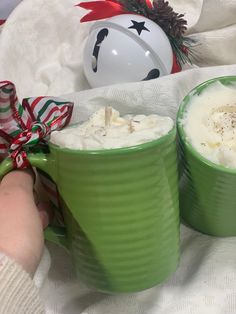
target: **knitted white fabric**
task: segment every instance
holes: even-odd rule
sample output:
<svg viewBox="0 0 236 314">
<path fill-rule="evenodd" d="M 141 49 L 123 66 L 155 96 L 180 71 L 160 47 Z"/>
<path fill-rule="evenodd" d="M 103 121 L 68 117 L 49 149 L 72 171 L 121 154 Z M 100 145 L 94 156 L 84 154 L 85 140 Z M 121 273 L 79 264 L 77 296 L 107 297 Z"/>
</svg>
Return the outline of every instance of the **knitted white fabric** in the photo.
<svg viewBox="0 0 236 314">
<path fill-rule="evenodd" d="M 0 253 L 0 314 L 41 314 L 45 313 L 41 300 L 39 298 L 39 294 L 38 290 L 32 281 L 29 275 L 18 265 L 13 261 L 7 257 Z"/>
</svg>

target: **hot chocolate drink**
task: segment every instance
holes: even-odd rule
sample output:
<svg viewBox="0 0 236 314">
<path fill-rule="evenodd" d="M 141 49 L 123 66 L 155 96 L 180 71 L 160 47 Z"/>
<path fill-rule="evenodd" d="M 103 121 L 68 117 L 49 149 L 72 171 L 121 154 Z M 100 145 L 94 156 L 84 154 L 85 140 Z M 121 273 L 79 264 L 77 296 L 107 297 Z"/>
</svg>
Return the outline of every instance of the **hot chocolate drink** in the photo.
<svg viewBox="0 0 236 314">
<path fill-rule="evenodd" d="M 189 103 L 184 117 L 182 121 L 185 132 L 187 136 L 187 139 L 196 150 L 204 157 L 213 162 L 227 167 L 236 168 L 236 85 L 223 86 L 220 82 L 216 82 L 210 86 L 198 95 L 194 95 Z"/>
</svg>

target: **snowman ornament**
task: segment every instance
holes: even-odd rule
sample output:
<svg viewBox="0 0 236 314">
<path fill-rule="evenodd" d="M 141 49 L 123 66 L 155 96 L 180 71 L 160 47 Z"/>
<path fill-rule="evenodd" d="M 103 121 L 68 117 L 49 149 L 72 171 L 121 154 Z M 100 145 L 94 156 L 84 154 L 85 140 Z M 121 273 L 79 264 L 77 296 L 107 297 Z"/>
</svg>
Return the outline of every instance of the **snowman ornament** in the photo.
<svg viewBox="0 0 236 314">
<path fill-rule="evenodd" d="M 97 20 L 91 28 L 84 50 L 83 61 L 84 73 L 89 83 L 92 88 L 119 83 L 144 81 L 153 79 L 173 73 L 173 60 L 176 66 L 176 56 L 173 52 L 173 48 L 167 35 L 160 25 L 149 18 L 150 12 L 154 17 L 157 3 L 160 9 L 160 3 L 166 5 L 165 0 L 144 1 L 128 0 L 124 2 L 117 0 L 105 0 L 101 1 L 83 2 L 77 5 L 83 8 L 92 10 L 88 14 L 81 19 L 81 22 Z M 125 3 L 133 6 L 135 14 L 126 10 Z M 146 12 L 146 16 L 137 13 L 141 2 L 142 2 L 142 13 Z M 184 29 L 185 20 L 181 20 L 182 24 Z M 169 12 L 173 10 L 168 7 Z M 169 18 L 173 21 L 173 16 Z M 181 42 L 178 37 L 178 43 Z"/>
</svg>

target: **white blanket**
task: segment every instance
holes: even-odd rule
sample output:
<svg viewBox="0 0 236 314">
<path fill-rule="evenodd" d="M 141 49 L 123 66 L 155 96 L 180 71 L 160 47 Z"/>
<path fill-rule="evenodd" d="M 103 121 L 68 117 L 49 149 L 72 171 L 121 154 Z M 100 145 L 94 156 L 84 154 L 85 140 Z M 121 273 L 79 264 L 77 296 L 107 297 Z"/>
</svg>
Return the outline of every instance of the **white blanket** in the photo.
<svg viewBox="0 0 236 314">
<path fill-rule="evenodd" d="M 139 83 L 122 84 L 91 90 L 86 82 L 82 69 L 82 52 L 90 24 L 81 25 L 79 19 L 85 13 L 81 9 L 73 7 L 75 0 L 24 0 L 12 13 L 3 29 L 0 44 L 0 80 L 5 79 L 11 80 L 16 84 L 19 98 L 28 96 L 69 94 L 68 97 L 76 103 L 72 122 L 85 119 L 95 110 L 104 104 L 110 104 L 124 113 L 132 111 L 139 112 L 167 114 L 175 118 L 177 109 L 183 97 L 197 84 L 213 77 L 227 75 L 236 75 L 236 0 L 170 0 L 176 11 L 185 13 L 189 24 L 189 34 L 199 41 L 195 49 L 196 56 L 195 67 L 177 74 Z M 89 290 L 75 279 L 69 257 L 63 250 L 51 244 L 47 244 L 51 257 L 51 266 L 49 272 L 50 260 L 47 249 L 34 281 L 41 287 L 41 292 L 48 314 L 73 314 L 77 313 L 90 314 L 224 314 L 236 313 L 236 238 L 216 238 L 200 234 L 182 225 L 181 230 L 181 258 L 179 267 L 175 274 L 163 284 L 149 290 L 135 294 L 123 295 L 108 295 Z"/>
</svg>

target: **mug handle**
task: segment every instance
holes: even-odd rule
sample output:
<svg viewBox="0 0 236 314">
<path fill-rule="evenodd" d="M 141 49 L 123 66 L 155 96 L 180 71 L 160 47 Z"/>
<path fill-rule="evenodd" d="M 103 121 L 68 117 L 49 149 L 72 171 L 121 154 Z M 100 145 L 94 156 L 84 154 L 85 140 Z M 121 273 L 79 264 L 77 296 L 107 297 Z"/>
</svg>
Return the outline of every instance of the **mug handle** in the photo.
<svg viewBox="0 0 236 314">
<path fill-rule="evenodd" d="M 42 153 L 38 153 L 36 154 L 30 154 L 28 155 L 28 159 L 30 163 L 33 167 L 39 168 L 47 173 L 54 179 L 56 179 L 55 176 L 56 172 L 55 171 L 55 166 L 49 161 L 51 161 L 49 155 L 46 155 Z M 63 227 L 48 226 L 44 231 L 44 235 L 45 239 L 58 245 L 64 248 L 68 251 L 68 245 L 66 235 L 66 229 Z M 2 177 L 13 169 L 13 164 L 11 159 L 9 158 L 5 158 L 0 164 L 0 178 Z"/>
<path fill-rule="evenodd" d="M 42 170 L 52 177 L 55 182 L 56 180 L 56 173 L 55 164 L 51 158 L 50 159 L 50 155 L 48 155 L 41 153 L 37 153 L 35 154 L 30 154 L 27 156 L 29 161 L 32 166 L 38 168 Z M 12 158 L 6 157 L 0 164 L 0 178 L 2 177 L 12 170 L 13 170 L 13 163 L 11 159 Z"/>
</svg>

